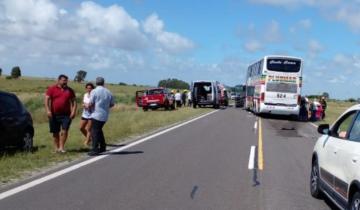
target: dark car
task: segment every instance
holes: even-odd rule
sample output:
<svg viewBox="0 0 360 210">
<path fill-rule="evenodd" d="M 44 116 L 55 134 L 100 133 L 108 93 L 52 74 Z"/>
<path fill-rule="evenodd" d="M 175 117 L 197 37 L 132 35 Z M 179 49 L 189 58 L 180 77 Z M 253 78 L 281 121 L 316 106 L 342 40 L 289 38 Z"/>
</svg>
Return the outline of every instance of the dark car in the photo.
<svg viewBox="0 0 360 210">
<path fill-rule="evenodd" d="M 13 147 L 22 149 L 26 151 L 30 151 L 33 145 L 33 141 L 34 131 L 32 118 L 30 114 L 25 108 L 16 95 L 6 92 L 0 91 L 0 148 Z"/>
<path fill-rule="evenodd" d="M 246 86 L 244 85 L 238 85 L 237 87 L 237 91 L 234 98 L 235 103 L 235 107 L 239 107 L 243 108 L 245 104 L 246 94 Z"/>
<path fill-rule="evenodd" d="M 243 108 L 245 103 L 245 95 L 243 94 L 237 93 L 234 99 L 235 101 L 235 107 L 239 107 Z"/>
</svg>

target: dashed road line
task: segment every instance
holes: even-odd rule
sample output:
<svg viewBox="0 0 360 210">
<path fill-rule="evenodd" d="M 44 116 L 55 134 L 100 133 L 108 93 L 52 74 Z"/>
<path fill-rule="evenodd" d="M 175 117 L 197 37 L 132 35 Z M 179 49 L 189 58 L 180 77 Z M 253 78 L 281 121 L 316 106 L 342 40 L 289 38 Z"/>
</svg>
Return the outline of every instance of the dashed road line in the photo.
<svg viewBox="0 0 360 210">
<path fill-rule="evenodd" d="M 254 169 L 255 161 L 255 151 L 256 147 L 255 146 L 251 146 L 249 158 L 248 169 L 250 170 Z"/>
</svg>

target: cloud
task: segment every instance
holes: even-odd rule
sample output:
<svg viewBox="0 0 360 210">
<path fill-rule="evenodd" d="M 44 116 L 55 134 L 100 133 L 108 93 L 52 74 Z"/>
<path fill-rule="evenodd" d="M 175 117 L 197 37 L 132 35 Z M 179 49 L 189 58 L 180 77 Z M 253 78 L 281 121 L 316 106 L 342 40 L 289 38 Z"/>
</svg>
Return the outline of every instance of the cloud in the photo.
<svg viewBox="0 0 360 210">
<path fill-rule="evenodd" d="M 277 6 L 285 7 L 290 8 L 294 8 L 298 7 L 302 5 L 313 5 L 315 1 L 316 0 L 248 0 L 251 2 L 259 4 L 263 4 Z"/>
<path fill-rule="evenodd" d="M 310 40 L 308 43 L 308 52 L 311 57 L 314 57 L 325 49 L 324 48 L 317 40 Z"/>
<path fill-rule="evenodd" d="M 334 60 L 335 64 L 340 65 L 347 65 L 351 63 L 352 61 L 352 59 L 347 56 L 343 54 L 336 54 L 333 59 L 333 62 Z"/>
<path fill-rule="evenodd" d="M 13 0 L 5 0 L 0 3 L 0 20 L 1 22 L 0 26 L 0 30 L 2 34 L 7 34 L 13 36 L 27 36 L 29 33 L 33 35 L 39 35 L 45 32 L 48 27 L 49 27 L 57 21 L 59 17 L 59 12 L 57 7 L 51 1 L 47 0 L 33 0 L 29 1 Z"/>
<path fill-rule="evenodd" d="M 139 20 L 133 17 L 121 6 L 117 4 L 106 6 L 90 1 L 85 1 L 78 4 L 73 8 L 62 8 L 56 1 L 46 0 L 2 0 L 0 4 L 0 39 L 4 40 L 0 46 L 0 61 L 3 69 L 18 65 L 33 72 L 33 75 L 50 76 L 59 72 L 71 72 L 75 69 L 82 69 L 89 70 L 88 75 L 92 76 L 95 72 L 99 73 L 103 71 L 110 72 L 117 77 L 119 72 L 140 72 L 151 69 L 158 60 L 154 60 L 153 52 L 162 52 L 163 56 L 168 53 L 177 54 L 193 49 L 195 45 L 191 40 L 174 32 L 166 32 L 164 22 L 156 15 L 151 15 L 145 20 Z M 146 29 L 142 24 L 147 23 Z"/>
<path fill-rule="evenodd" d="M 311 28 L 312 24 L 311 20 L 309 19 L 304 19 L 299 21 L 299 25 L 304 29 L 308 29 Z"/>
<path fill-rule="evenodd" d="M 340 83 L 341 84 L 346 82 L 347 80 L 347 78 L 345 76 L 341 75 L 340 76 L 332 78 L 328 80 L 329 83 L 338 84 Z"/>
<path fill-rule="evenodd" d="M 262 49 L 263 49 L 263 47 L 261 43 L 257 40 L 251 40 L 247 42 L 244 45 L 245 50 L 249 52 L 256 52 Z"/>
<path fill-rule="evenodd" d="M 360 7 L 360 3 L 356 4 L 352 4 L 341 7 L 337 12 L 336 17 L 336 19 L 347 24 L 352 30 L 356 32 L 360 32 L 360 12 L 359 14 Z"/>
<path fill-rule="evenodd" d="M 108 7 L 103 7 L 93 2 L 83 2 L 77 12 L 78 24 L 83 35 L 90 44 L 109 46 L 122 49 L 129 50 L 144 49 L 146 40 L 145 36 L 141 34 L 139 22 L 133 18 L 121 7 L 117 5 L 113 5 Z"/>
<path fill-rule="evenodd" d="M 273 20 L 268 24 L 268 25 L 265 30 L 266 32 L 264 36 L 264 40 L 266 40 L 268 42 L 277 42 L 281 41 L 281 35 L 279 27 L 279 23 L 277 21 Z"/>
<path fill-rule="evenodd" d="M 301 19 L 303 20 L 299 20 L 296 24 L 293 25 L 295 26 L 290 27 L 289 31 L 294 34 L 302 30 L 309 30 L 312 26 L 312 21 L 309 19 Z"/>
<path fill-rule="evenodd" d="M 312 6 L 325 7 L 329 7 L 337 5 L 343 1 L 341 0 L 248 0 L 253 3 L 270 5 L 288 8 L 294 9 L 303 6 Z"/>
<path fill-rule="evenodd" d="M 156 41 L 162 49 L 171 53 L 177 53 L 186 51 L 191 50 L 194 48 L 194 43 L 190 40 L 175 33 L 164 31 L 164 22 L 159 18 L 157 14 L 152 14 L 144 21 L 143 26 L 145 32 L 153 36 Z"/>
<path fill-rule="evenodd" d="M 244 42 L 243 47 L 246 51 L 251 52 L 256 52 L 262 49 L 264 49 L 267 44 L 276 43 L 277 43 L 281 42 L 283 38 L 281 35 L 280 27 L 279 23 L 275 20 L 270 20 L 265 26 L 261 26 L 266 33 L 259 33 L 255 32 L 257 31 L 256 25 L 252 23 L 242 29 L 243 28 L 238 28 L 238 36 L 244 39 L 245 39 L 245 44 Z"/>
<path fill-rule="evenodd" d="M 342 22 L 346 24 L 356 33 L 360 33 L 360 14 L 359 12 L 360 8 L 360 4 L 359 0 L 350 0 L 346 1 L 340 0 L 248 0 L 249 2 L 259 4 L 281 7 L 288 9 L 296 9 L 304 6 L 318 9 L 323 15 L 330 19 L 336 20 Z"/>
</svg>

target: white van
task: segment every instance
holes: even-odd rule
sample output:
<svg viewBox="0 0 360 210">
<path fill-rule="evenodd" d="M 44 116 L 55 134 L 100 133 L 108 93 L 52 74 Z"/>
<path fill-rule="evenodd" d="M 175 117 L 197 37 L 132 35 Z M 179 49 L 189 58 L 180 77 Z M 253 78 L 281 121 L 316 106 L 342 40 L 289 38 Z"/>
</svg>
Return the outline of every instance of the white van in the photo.
<svg viewBox="0 0 360 210">
<path fill-rule="evenodd" d="M 191 90 L 193 103 L 193 107 L 196 108 L 197 106 L 201 107 L 206 106 L 212 106 L 215 108 L 219 108 L 220 106 L 220 89 L 219 87 L 220 83 L 216 81 L 193 81 L 191 84 Z"/>
</svg>

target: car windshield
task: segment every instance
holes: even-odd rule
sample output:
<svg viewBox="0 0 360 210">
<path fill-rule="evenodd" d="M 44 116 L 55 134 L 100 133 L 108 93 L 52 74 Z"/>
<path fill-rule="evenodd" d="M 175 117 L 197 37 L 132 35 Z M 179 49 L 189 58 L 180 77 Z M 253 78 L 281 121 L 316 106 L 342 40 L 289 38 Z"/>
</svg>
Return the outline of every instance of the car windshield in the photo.
<svg viewBox="0 0 360 210">
<path fill-rule="evenodd" d="M 164 89 L 154 89 L 152 90 L 148 90 L 147 95 L 151 95 L 162 94 L 165 92 Z"/>
</svg>

